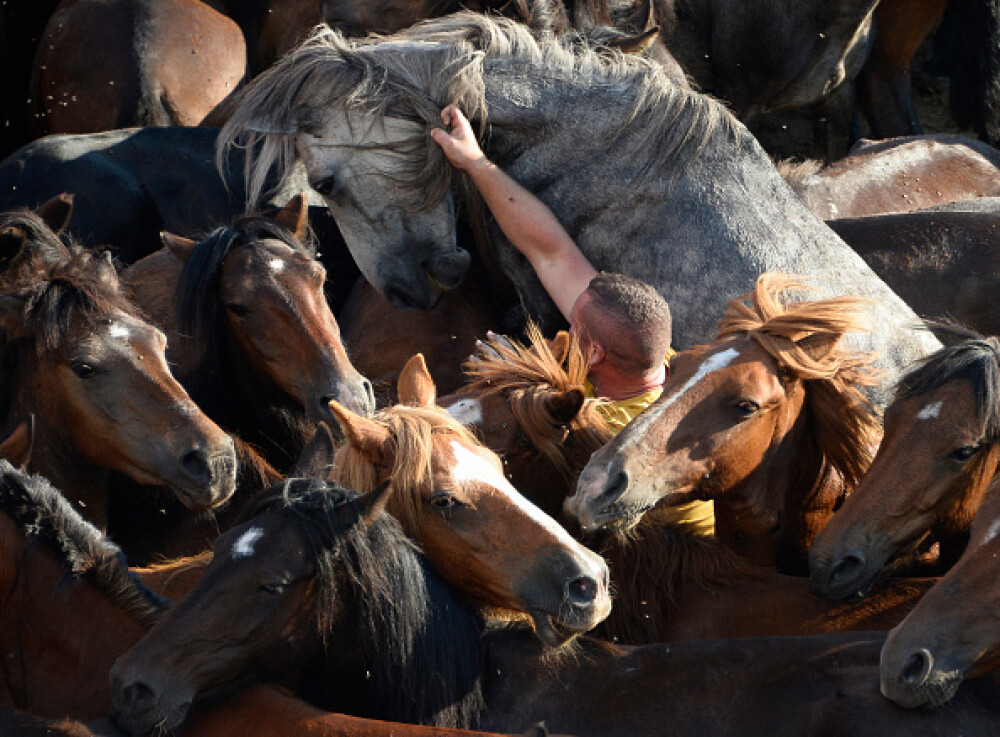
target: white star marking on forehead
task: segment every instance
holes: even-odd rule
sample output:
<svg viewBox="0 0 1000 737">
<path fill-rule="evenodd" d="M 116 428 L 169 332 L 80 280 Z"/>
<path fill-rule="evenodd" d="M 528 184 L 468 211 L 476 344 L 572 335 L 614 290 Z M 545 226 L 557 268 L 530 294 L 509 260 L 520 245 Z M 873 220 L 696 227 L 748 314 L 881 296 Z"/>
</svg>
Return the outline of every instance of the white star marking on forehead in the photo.
<svg viewBox="0 0 1000 737">
<path fill-rule="evenodd" d="M 943 401 L 937 401 L 926 406 L 919 411 L 916 416 L 916 419 L 920 420 L 924 420 L 938 417 L 943 405 Z"/>
<path fill-rule="evenodd" d="M 112 338 L 121 339 L 126 339 L 130 336 L 130 332 L 128 328 L 120 323 L 115 322 L 110 325 L 109 329 L 109 333 Z"/>
<path fill-rule="evenodd" d="M 279 273 L 285 268 L 285 264 L 284 260 L 277 258 L 273 258 L 268 262 L 268 266 L 273 272 Z"/>
<path fill-rule="evenodd" d="M 469 398 L 457 401 L 446 408 L 449 414 L 458 422 L 463 425 L 477 425 L 482 423 L 483 418 L 482 411 L 482 407 L 478 400 Z"/>
<path fill-rule="evenodd" d="M 254 547 L 255 545 L 263 535 L 263 530 L 258 527 L 251 527 L 242 534 L 237 540 L 232 549 L 232 557 L 235 559 L 252 556 L 255 552 Z"/>
<path fill-rule="evenodd" d="M 453 439 L 450 443 L 456 460 L 453 476 L 458 483 L 469 482 L 476 482 L 488 484 L 504 494 L 510 503 L 544 528 L 563 543 L 576 544 L 573 539 L 562 526 L 538 508 L 516 490 L 501 472 L 484 458 Z"/>
</svg>

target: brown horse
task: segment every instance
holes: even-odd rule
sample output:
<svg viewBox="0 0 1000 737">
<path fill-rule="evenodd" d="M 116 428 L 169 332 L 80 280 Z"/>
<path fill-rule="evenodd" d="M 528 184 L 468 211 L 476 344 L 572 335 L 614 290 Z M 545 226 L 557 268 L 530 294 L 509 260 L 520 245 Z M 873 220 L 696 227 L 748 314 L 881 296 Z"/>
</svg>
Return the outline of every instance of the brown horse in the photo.
<svg viewBox="0 0 1000 737">
<path fill-rule="evenodd" d="M 973 336 L 952 326 L 946 333 L 964 340 L 937 351 L 912 370 L 900 381 L 895 398 L 886 411 L 884 439 L 872 464 L 846 502 L 816 539 L 809 556 L 812 590 L 832 600 L 862 596 L 891 561 L 930 542 L 941 542 L 943 563 L 953 563 L 963 549 L 971 521 L 1000 463 L 1000 340 Z"/>
<path fill-rule="evenodd" d="M 925 705 L 938 706 L 952 699 L 962 680 L 1000 668 L 1000 633 L 996 619 L 1000 574 L 1000 543 L 997 539 L 1000 528 L 1000 494 L 998 489 L 990 494 L 972 523 L 970 544 L 966 552 L 948 573 L 925 596 L 903 622 L 891 631 L 882 649 L 880 669 L 882 694 L 901 705 L 910 708 Z"/>
<path fill-rule="evenodd" d="M 3 427 L 6 433 L 30 415 L 35 415 L 35 445 L 29 468 L 45 473 L 100 526 L 106 523 L 108 470 L 118 470 L 139 482 L 169 487 L 184 504 L 194 509 L 206 509 L 224 502 L 234 490 L 236 460 L 232 440 L 196 407 L 167 369 L 163 334 L 142 319 L 120 292 L 118 277 L 108 259 L 73 246 L 68 256 L 34 270 L 29 277 L 7 285 L 0 306 L 4 337 L 2 374 L 4 378 Z"/>
<path fill-rule="evenodd" d="M 1000 192 L 1000 152 L 985 143 L 957 135 L 940 134 L 904 137 L 886 141 L 862 141 L 854 146 L 848 156 L 821 168 L 817 161 L 799 163 L 781 162 L 778 170 L 811 211 L 824 220 L 908 212 L 951 202 L 994 196 Z"/>
<path fill-rule="evenodd" d="M 217 3 L 194 0 L 62 0 L 46 26 L 35 60 L 30 95 L 41 133 L 87 133 L 134 126 L 196 125 L 246 76 L 246 46 L 238 25 L 214 8 Z M 95 60 L 95 46 L 101 51 Z"/>
<path fill-rule="evenodd" d="M 446 589 L 392 519 L 378 510 L 384 494 L 357 495 L 332 486 L 308 489 L 308 481 L 295 481 L 247 523 L 219 540 L 214 560 L 199 584 L 113 667 L 114 713 L 120 725 L 136 732 L 177 727 L 193 701 L 230 684 L 269 675 L 305 690 L 316 703 L 384 718 L 429 723 L 464 723 L 501 731 L 517 731 L 543 717 L 551 727 L 583 736 L 620 737 L 637 735 L 890 734 L 932 733 L 959 719 L 965 732 L 998 728 L 997 687 L 989 683 L 964 689 L 944 713 L 911 713 L 898 710 L 877 693 L 877 660 L 882 634 L 683 643 L 626 648 L 584 637 L 565 650 L 545 650 L 529 632 L 507 628 L 483 630 L 481 621 Z M 726 709 L 706 709 L 705 694 L 730 693 Z"/>
<path fill-rule="evenodd" d="M 385 483 L 389 483 L 388 511 L 400 521 L 404 531 L 419 543 L 439 572 L 451 584 L 485 606 L 529 614 L 541 639 L 552 644 L 591 628 L 606 617 L 610 608 L 605 562 L 571 538 L 566 531 L 517 492 L 504 477 L 500 460 L 445 411 L 435 405 L 435 388 L 420 354 L 408 363 L 398 380 L 401 404 L 382 410 L 369 420 L 331 403 L 347 439 L 334 456 L 328 479 L 366 493 Z"/>
<path fill-rule="evenodd" d="M 164 235 L 164 248 L 124 270 L 123 277 L 136 303 L 168 334 L 175 374 L 206 413 L 228 431 L 257 446 L 268 461 L 283 471 L 289 469 L 320 420 L 335 422 L 328 405 L 331 399 L 365 415 L 375 410 L 371 384 L 351 365 L 341 341 L 340 330 L 325 298 L 326 271 L 316 259 L 315 247 L 302 241 L 307 234 L 308 210 L 301 195 L 296 196 L 273 219 L 251 216 L 238 219 L 232 227 L 220 228 L 198 243 L 186 238 Z"/>
<path fill-rule="evenodd" d="M 805 573 L 807 549 L 840 500 L 867 468 L 879 436 L 879 422 L 859 389 L 871 381 L 866 357 L 838 345 L 845 333 L 862 328 L 857 313 L 861 300 L 851 298 L 783 303 L 781 294 L 795 285 L 788 278 L 766 273 L 759 279 L 755 291 L 730 302 L 715 343 L 684 352 L 673 358 L 671 375 L 660 399 L 592 458 L 580 478 L 575 495 L 567 501 L 567 509 L 587 531 L 607 526 L 632 527 L 652 506 L 701 499 L 715 500 L 717 538 L 753 562 Z"/>
</svg>

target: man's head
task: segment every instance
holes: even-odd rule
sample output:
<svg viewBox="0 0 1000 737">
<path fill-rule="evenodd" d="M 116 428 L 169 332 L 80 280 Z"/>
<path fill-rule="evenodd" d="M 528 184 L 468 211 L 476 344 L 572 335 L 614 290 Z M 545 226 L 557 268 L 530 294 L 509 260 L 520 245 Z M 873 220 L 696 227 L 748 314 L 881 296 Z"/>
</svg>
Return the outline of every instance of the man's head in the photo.
<svg viewBox="0 0 1000 737">
<path fill-rule="evenodd" d="M 648 373 L 659 368 L 668 352 L 671 340 L 671 317 L 667 301 L 652 287 L 636 279 L 616 273 L 600 272 L 577 299 L 570 315 L 571 330 L 577 334 L 584 353 L 594 362 L 606 358 L 613 367 L 622 373 L 639 375 Z"/>
</svg>

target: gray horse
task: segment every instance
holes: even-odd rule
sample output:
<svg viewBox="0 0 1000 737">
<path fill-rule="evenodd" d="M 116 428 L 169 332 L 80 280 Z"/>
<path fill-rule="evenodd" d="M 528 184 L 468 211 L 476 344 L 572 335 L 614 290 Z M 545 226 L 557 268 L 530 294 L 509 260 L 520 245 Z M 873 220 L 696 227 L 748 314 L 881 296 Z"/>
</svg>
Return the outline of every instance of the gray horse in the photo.
<svg viewBox="0 0 1000 737">
<path fill-rule="evenodd" d="M 466 12 L 421 23 L 395 36 L 352 42 L 329 30 L 320 32 L 256 80 L 220 136 L 220 160 L 236 139 L 260 148 L 248 171 L 252 197 L 259 194 L 269 170 L 287 168 L 297 155 L 304 161 L 311 185 L 323 195 L 365 277 L 396 306 L 426 308 L 460 280 L 471 256 L 455 246 L 455 196 L 469 197 L 467 188 L 453 186 L 451 169 L 428 134 L 445 103 L 456 102 L 477 126 L 487 155 L 547 204 L 596 267 L 631 274 L 656 286 L 672 304 L 675 344 L 681 348 L 711 340 L 727 299 L 750 290 L 761 272 L 776 271 L 811 277 L 821 295 L 857 294 L 869 297 L 873 335 L 858 338 L 859 345 L 880 353 L 887 386 L 901 368 L 939 345 L 933 337 L 911 329 L 916 316 L 849 247 L 798 201 L 752 136 L 716 101 L 676 85 L 654 64 L 637 57 L 605 53 L 569 41 L 535 40 L 525 26 Z M 503 272 L 514 284 L 527 311 L 551 328 L 559 316 L 528 264 L 491 223 L 488 246 Z"/>
</svg>

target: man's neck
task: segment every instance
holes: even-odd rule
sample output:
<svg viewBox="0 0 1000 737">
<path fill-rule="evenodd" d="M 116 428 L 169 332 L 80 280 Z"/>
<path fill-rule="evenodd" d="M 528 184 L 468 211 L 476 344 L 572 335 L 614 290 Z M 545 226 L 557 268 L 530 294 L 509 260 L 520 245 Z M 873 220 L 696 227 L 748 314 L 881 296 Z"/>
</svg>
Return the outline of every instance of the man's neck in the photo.
<svg viewBox="0 0 1000 737">
<path fill-rule="evenodd" d="M 663 365 L 640 377 L 624 375 L 609 365 L 593 367 L 588 377 L 593 385 L 596 396 L 616 401 L 627 399 L 640 395 L 661 387 L 666 379 L 666 369 Z"/>
</svg>

